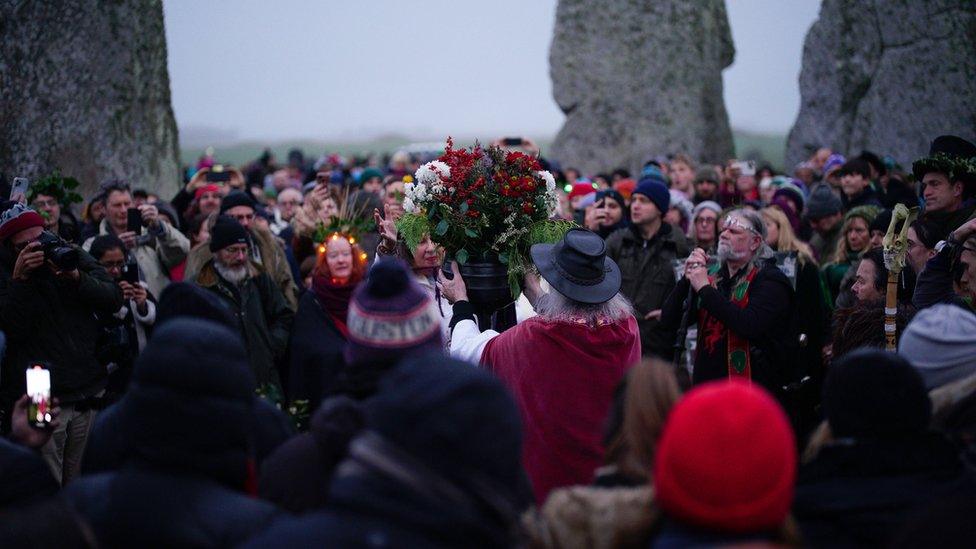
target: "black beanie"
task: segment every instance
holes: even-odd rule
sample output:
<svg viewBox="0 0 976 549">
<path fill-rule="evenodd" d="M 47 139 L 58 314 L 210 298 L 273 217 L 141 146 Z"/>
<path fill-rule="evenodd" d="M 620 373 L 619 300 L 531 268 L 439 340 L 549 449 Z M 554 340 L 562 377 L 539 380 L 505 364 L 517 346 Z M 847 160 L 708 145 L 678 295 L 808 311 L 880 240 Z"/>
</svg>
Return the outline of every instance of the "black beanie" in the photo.
<svg viewBox="0 0 976 549">
<path fill-rule="evenodd" d="M 931 404 L 921 377 L 906 359 L 893 353 L 872 349 L 861 349 L 846 355 L 832 366 L 825 383 L 823 403 L 824 412 L 834 436 L 874 439 L 894 438 L 918 434 L 926 430 L 931 416 Z"/>
<path fill-rule="evenodd" d="M 245 193 L 240 191 L 235 191 L 230 193 L 222 199 L 219 213 L 223 214 L 230 209 L 239 206 L 248 206 L 256 211 L 257 209 L 255 201 L 252 197 Z"/>
<path fill-rule="evenodd" d="M 238 330 L 238 324 L 234 313 L 226 303 L 214 293 L 194 284 L 183 282 L 177 282 L 167 286 L 159 297 L 159 302 L 157 306 L 156 327 L 172 319 L 182 317 L 189 317 L 216 322 L 234 330 Z"/>
<path fill-rule="evenodd" d="M 234 244 L 244 243 L 248 243 L 248 234 L 246 229 L 234 218 L 224 215 L 220 215 L 213 226 L 210 231 L 210 242 L 209 247 L 212 252 L 216 252 Z"/>
<path fill-rule="evenodd" d="M 439 354 L 432 354 L 407 360 L 382 378 L 378 392 L 366 407 L 366 425 L 432 469 L 462 485 L 475 477 L 491 484 L 495 490 L 514 500 L 519 490 L 521 470 L 522 429 L 520 417 L 512 396 L 497 378 L 465 363 Z"/>
</svg>

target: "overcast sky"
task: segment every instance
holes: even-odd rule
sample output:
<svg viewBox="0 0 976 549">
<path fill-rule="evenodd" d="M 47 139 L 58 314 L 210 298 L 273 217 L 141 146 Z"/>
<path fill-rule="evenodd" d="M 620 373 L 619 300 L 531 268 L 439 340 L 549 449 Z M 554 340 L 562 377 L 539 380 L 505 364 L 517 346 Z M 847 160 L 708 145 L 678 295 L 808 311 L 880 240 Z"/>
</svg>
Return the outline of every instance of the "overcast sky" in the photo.
<svg viewBox="0 0 976 549">
<path fill-rule="evenodd" d="M 267 0 L 164 0 L 173 106 L 179 126 L 225 130 L 243 139 L 275 140 L 298 138 L 366 138 L 393 131 L 424 137 L 447 135 L 482 136 L 521 134 L 536 136 L 554 135 L 564 119 L 552 98 L 547 59 L 555 17 L 556 0 L 496 0 L 488 1 L 440 0 L 333 0 L 329 1 Z M 792 124 L 799 107 L 798 79 L 804 35 L 818 14 L 819 0 L 734 0 L 727 3 L 736 51 L 735 64 L 724 72 L 726 103 L 733 128 L 785 133 Z"/>
</svg>

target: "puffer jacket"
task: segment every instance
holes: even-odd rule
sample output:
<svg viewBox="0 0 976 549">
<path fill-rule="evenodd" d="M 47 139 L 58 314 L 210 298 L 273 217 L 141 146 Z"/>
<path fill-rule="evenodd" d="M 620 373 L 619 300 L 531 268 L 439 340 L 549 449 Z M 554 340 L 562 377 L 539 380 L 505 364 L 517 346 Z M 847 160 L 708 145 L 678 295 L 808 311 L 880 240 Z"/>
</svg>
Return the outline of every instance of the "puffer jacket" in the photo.
<svg viewBox="0 0 976 549">
<path fill-rule="evenodd" d="M 668 224 L 663 224 L 655 237 L 645 241 L 640 235 L 638 227 L 632 226 L 618 230 L 607 238 L 607 256 L 614 260 L 620 268 L 622 281 L 620 292 L 633 303 L 640 332 L 642 353 L 671 359 L 673 355 L 673 344 L 667 332 L 661 328 L 659 320 L 643 318 L 650 312 L 661 309 L 676 283 L 673 261 L 689 255 L 690 250 L 685 236 Z"/>
<path fill-rule="evenodd" d="M 122 292 L 108 274 L 90 255 L 80 250 L 79 277 L 77 282 L 56 279 L 44 266 L 38 269 L 25 281 L 14 281 L 12 275 L 15 259 L 6 247 L 0 247 L 0 329 L 6 334 L 8 345 L 4 359 L 0 393 L 5 410 L 10 410 L 14 401 L 25 392 L 25 369 L 33 362 L 46 362 L 51 371 L 52 393 L 65 405 L 95 395 L 105 386 L 108 371 L 96 360 L 96 342 L 100 333 L 96 314 L 112 315 L 123 305 Z"/>
<path fill-rule="evenodd" d="M 141 280 L 145 282 L 150 292 L 158 297 L 170 282 L 169 271 L 184 261 L 190 250 L 189 240 L 181 233 L 164 220 L 160 219 L 157 231 L 149 229 L 138 239 L 138 245 L 130 251 L 139 266 Z M 103 219 L 99 226 L 99 235 L 115 234 L 107 220 Z M 95 237 L 89 237 L 82 247 L 88 252 Z"/>
</svg>

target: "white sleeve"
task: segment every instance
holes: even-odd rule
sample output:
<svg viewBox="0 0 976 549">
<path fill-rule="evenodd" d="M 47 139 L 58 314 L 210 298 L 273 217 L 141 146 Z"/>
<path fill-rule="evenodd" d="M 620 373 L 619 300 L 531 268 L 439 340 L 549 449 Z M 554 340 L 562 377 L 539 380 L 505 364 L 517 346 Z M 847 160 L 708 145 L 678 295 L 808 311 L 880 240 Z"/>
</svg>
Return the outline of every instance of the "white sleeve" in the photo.
<svg viewBox="0 0 976 549">
<path fill-rule="evenodd" d="M 143 325 L 150 326 L 155 323 L 156 313 L 156 308 L 154 303 L 150 300 L 146 300 L 147 312 L 145 316 L 139 314 L 138 308 L 133 300 L 131 303 L 131 308 L 136 319 Z"/>
<path fill-rule="evenodd" d="M 500 334 L 492 330 L 480 331 L 475 321 L 468 319 L 457 322 L 451 336 L 450 355 L 455 358 L 469 362 L 475 365 L 479 365 L 484 350 L 488 342 Z"/>
</svg>

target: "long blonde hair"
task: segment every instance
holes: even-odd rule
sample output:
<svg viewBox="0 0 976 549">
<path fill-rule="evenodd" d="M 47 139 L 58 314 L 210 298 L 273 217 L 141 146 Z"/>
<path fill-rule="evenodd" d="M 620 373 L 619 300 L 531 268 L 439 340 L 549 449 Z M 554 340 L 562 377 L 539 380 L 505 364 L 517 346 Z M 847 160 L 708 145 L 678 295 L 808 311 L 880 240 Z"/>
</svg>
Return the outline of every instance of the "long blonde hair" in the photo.
<svg viewBox="0 0 976 549">
<path fill-rule="evenodd" d="M 849 216 L 844 222 L 841 229 L 841 233 L 837 243 L 833 258 L 833 263 L 838 264 L 843 264 L 848 262 L 848 255 L 853 251 L 849 249 L 847 242 L 847 234 L 852 223 L 856 220 L 864 222 L 866 227 L 870 227 L 870 221 L 861 216 Z M 870 248 L 869 244 L 860 252 L 862 253 Z"/>
<path fill-rule="evenodd" d="M 770 206 L 761 210 L 762 215 L 767 219 L 777 225 L 778 229 L 778 238 L 776 243 L 777 251 L 797 251 L 800 263 L 810 262 L 816 264 L 814 259 L 812 250 L 808 245 L 797 238 L 787 217 L 783 211 L 777 206 Z"/>
</svg>

